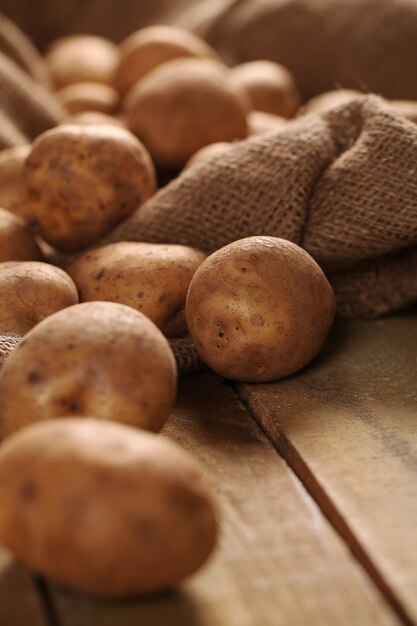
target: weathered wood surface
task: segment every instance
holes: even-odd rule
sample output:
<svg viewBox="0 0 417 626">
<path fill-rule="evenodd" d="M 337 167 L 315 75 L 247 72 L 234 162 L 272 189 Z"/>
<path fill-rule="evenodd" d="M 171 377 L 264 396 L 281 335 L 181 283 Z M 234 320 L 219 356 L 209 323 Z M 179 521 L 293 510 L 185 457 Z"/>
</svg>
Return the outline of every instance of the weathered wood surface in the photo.
<svg viewBox="0 0 417 626">
<path fill-rule="evenodd" d="M 178 441 L 199 460 L 220 504 L 222 523 L 222 532 L 219 548 L 207 567 L 175 592 L 146 600 L 115 604 L 97 601 L 50 585 L 50 592 L 59 626 L 305 626 L 310 623 L 325 626 L 395 626 L 399 626 L 400 622 L 384 599 L 286 464 L 277 454 L 230 388 L 213 375 L 207 373 L 192 377 L 184 381 L 175 413 L 164 434 Z"/>
<path fill-rule="evenodd" d="M 11 555 L 1 548 L 0 551 L 0 626 L 47 626 L 46 614 L 43 603 L 34 580 L 28 571 L 14 560 Z"/>
<path fill-rule="evenodd" d="M 411 314 L 374 321 L 338 322 L 323 353 L 303 372 L 279 383 L 262 385 L 239 385 L 236 389 L 276 446 L 380 586 L 389 596 L 406 623 L 417 624 L 417 315 Z"/>
</svg>

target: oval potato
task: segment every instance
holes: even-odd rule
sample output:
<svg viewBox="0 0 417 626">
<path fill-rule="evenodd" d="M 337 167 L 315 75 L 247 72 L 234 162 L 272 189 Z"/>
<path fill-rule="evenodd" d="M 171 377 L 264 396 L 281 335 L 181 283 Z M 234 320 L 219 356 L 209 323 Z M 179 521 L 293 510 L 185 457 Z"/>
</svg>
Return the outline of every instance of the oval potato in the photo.
<svg viewBox="0 0 417 626">
<path fill-rule="evenodd" d="M 104 84 L 90 82 L 74 83 L 62 88 L 54 94 L 65 107 L 69 113 L 75 114 L 87 111 L 98 111 L 110 115 L 116 112 L 119 104 L 119 97 L 116 91 L 110 86 Z"/>
<path fill-rule="evenodd" d="M 106 423 L 93 419 L 76 419 L 72 418 L 31 425 L 2 443 L 0 454 L 0 540 L 21 561 L 42 574 L 72 588 L 99 596 L 115 598 L 151 593 L 169 588 L 196 571 L 206 560 L 214 548 L 217 534 L 216 509 L 211 495 L 193 459 L 178 446 L 160 437 L 115 423 Z"/>
<path fill-rule="evenodd" d="M 24 163 L 31 150 L 31 145 L 19 145 L 0 151 L 0 206 L 9 211 L 30 222 L 30 216 L 28 213 L 27 208 L 23 200 L 22 194 Z"/>
<path fill-rule="evenodd" d="M 7 261 L 34 261 L 41 260 L 42 256 L 40 249 L 34 237 L 27 224 L 18 216 L 10 212 L 0 208 L 0 263 Z"/>
</svg>

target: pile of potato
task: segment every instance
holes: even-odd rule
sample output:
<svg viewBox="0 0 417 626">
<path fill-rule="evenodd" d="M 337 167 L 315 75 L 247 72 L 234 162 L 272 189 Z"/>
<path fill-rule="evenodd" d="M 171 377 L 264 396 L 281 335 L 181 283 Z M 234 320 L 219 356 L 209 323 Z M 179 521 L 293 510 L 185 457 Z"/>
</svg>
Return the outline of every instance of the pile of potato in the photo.
<svg viewBox="0 0 417 626">
<path fill-rule="evenodd" d="M 176 28 L 159 26 L 139 29 L 118 46 L 98 36 L 73 36 L 55 41 L 45 57 L 58 97 L 68 110 L 66 123 L 39 136 L 32 145 L 9 149 L 0 153 L 0 327 L 2 334 L 15 333 L 25 336 L 0 371 L 0 437 L 7 439 L 0 446 L 0 540 L 25 563 L 53 579 L 80 590 L 111 598 L 155 592 L 177 583 L 201 566 L 213 550 L 218 532 L 216 507 L 201 472 L 187 453 L 158 435 L 175 403 L 178 370 L 167 338 L 190 335 L 203 360 L 216 372 L 229 379 L 258 382 L 276 380 L 300 370 L 318 353 L 329 331 L 335 311 L 334 291 L 313 259 L 296 244 L 270 237 L 253 237 L 232 243 L 207 257 L 206 252 L 185 246 L 140 242 L 100 243 L 109 231 L 147 201 L 157 190 L 158 173 L 168 170 L 177 174 L 210 158 L 220 159 L 234 141 L 287 128 L 290 119 L 353 95 L 338 90 L 300 107 L 302 101 L 290 72 L 271 61 L 254 61 L 229 69 L 210 46 L 196 36 Z M 416 110 L 408 103 L 394 103 L 412 119 Z"/>
</svg>

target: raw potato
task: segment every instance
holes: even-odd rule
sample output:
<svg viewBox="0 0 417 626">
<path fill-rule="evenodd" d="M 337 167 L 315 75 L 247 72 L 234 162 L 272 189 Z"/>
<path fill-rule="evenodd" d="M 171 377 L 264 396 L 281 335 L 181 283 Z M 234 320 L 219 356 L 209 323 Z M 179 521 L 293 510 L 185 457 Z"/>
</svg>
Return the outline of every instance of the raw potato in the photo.
<svg viewBox="0 0 417 626">
<path fill-rule="evenodd" d="M 21 145 L 8 148 L 0 152 L 0 206 L 7 210 L 12 212 L 30 222 L 30 216 L 28 215 L 27 208 L 22 201 L 23 165 L 31 149 L 31 145 Z"/>
<path fill-rule="evenodd" d="M 401 114 L 405 117 L 412 122 L 417 123 L 417 101 L 403 100 L 393 100 L 389 102 L 396 110 L 397 112 Z"/>
<path fill-rule="evenodd" d="M 73 306 L 57 313 L 37 325 L 14 352 L 8 358 L 0 373 L 0 436 L 5 436 L 33 422 L 67 416 L 93 416 L 106 420 L 117 420 L 133 426 L 156 431 L 160 429 L 168 417 L 176 396 L 176 363 L 168 342 L 159 330 L 147 317 L 125 305 L 107 302 L 90 302 Z"/>
<path fill-rule="evenodd" d="M 156 185 L 154 167 L 146 149 L 129 131 L 109 125 L 92 126 L 63 125 L 42 134 L 35 142 L 25 164 L 25 196 L 29 209 L 35 220 L 42 238 L 62 252 L 74 252 L 93 244 L 136 209 L 154 193 Z"/>
<path fill-rule="evenodd" d="M 232 81 L 235 87 L 247 91 L 255 110 L 266 112 L 287 118 L 293 117 L 301 104 L 301 98 L 292 75 L 286 68 L 279 64 L 271 61 L 261 60 L 244 63 L 234 67 L 230 72 Z"/>
<path fill-rule="evenodd" d="M 117 111 L 119 101 L 119 97 L 116 91 L 110 86 L 98 83 L 88 82 L 82 83 L 75 83 L 65 87 L 56 92 L 56 96 L 70 113 L 75 114 L 91 110 L 109 114 L 109 115 Z"/>
<path fill-rule="evenodd" d="M 232 145 L 230 142 L 215 142 L 217 143 L 210 144 L 198 150 L 192 156 L 187 162 L 183 169 L 187 169 L 195 165 L 206 161 L 212 158 L 217 157 L 221 158 L 225 154 L 228 152 Z"/>
<path fill-rule="evenodd" d="M 0 334 L 10 333 L 25 334 L 39 322 L 56 312 L 77 303 L 78 299 L 77 290 L 72 280 L 64 270 L 42 262 L 8 262 L 0 263 Z"/>
<path fill-rule="evenodd" d="M 32 425 L 2 443 L 0 454 L 0 541 L 23 563 L 60 583 L 83 592 L 109 598 L 119 598 L 152 593 L 169 588 L 195 572 L 206 560 L 215 546 L 217 534 L 216 509 L 211 495 L 194 460 L 178 446 L 162 438 L 115 423 L 106 423 L 93 419 L 78 419 L 74 418 Z"/>
<path fill-rule="evenodd" d="M 288 124 L 288 120 L 277 115 L 260 111 L 251 111 L 248 115 L 248 128 L 250 136 L 257 135 L 262 135 L 270 132 L 279 131 L 285 129 Z"/>
<path fill-rule="evenodd" d="M 7 261 L 36 261 L 42 258 L 41 252 L 36 242 L 32 233 L 24 220 L 10 212 L 0 208 L 0 263 Z"/>
<path fill-rule="evenodd" d="M 207 255 L 198 250 L 185 246 L 130 242 L 119 242 L 86 252 L 77 258 L 74 263 L 67 268 L 79 291 L 80 301 L 102 300 L 118 302 L 133 307 L 148 317 L 165 333 L 167 325 L 184 309 L 187 291 L 192 277 Z"/>
<path fill-rule="evenodd" d="M 298 246 L 288 241 L 272 237 L 249 237 L 227 245 L 208 257 L 196 272 L 191 282 L 186 303 L 186 316 L 190 334 L 201 357 L 217 373 L 233 380 L 252 382 L 273 381 L 293 373 L 305 366 L 319 351 L 329 331 L 335 312 L 335 299 L 333 291 L 321 269 L 308 253 Z"/>
<path fill-rule="evenodd" d="M 111 124 L 109 125 L 125 128 L 125 124 L 120 118 L 113 116 L 97 111 L 88 110 L 73 115 L 66 119 L 64 123 L 67 124 L 94 125 Z"/>
<path fill-rule="evenodd" d="M 179 59 L 165 63 L 151 72 L 130 91 L 123 105 L 128 128 L 141 139 L 158 165 L 170 168 L 181 168 L 197 150 L 211 143 L 241 139 L 247 136 L 246 101 L 231 84 L 227 68 L 217 61 L 201 59 Z"/>
<path fill-rule="evenodd" d="M 165 62 L 182 57 L 190 57 L 211 58 L 220 60 L 216 52 L 203 40 L 190 32 L 176 27 L 158 25 L 143 28 L 133 33 L 120 44 L 120 61 L 115 74 L 114 83 L 119 92 L 123 96 L 140 80 L 149 72 Z"/>
<path fill-rule="evenodd" d="M 97 82 L 111 85 L 114 73 L 119 61 L 119 51 L 117 46 L 111 41 L 101 37 L 86 35 L 71 35 L 55 40 L 50 47 L 44 59 L 46 63 L 56 88 L 60 88 L 74 83 L 87 82 Z"/>
<path fill-rule="evenodd" d="M 299 115 L 315 112 L 324 112 L 338 106 L 348 102 L 354 98 L 364 94 L 360 92 L 352 89 L 336 89 L 321 94 L 309 100 L 299 111 Z"/>
</svg>

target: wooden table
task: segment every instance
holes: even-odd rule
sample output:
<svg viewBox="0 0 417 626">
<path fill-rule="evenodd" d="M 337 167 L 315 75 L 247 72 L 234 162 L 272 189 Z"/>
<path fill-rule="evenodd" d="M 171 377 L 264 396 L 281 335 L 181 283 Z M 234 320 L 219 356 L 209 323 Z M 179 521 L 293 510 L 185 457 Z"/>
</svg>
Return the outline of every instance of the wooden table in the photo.
<svg viewBox="0 0 417 626">
<path fill-rule="evenodd" d="M 417 625 L 417 316 L 414 312 L 377 321 L 337 322 L 323 352 L 310 366 L 297 375 L 277 383 L 261 385 L 243 384 L 233 386 L 207 371 L 183 380 L 176 409 L 164 432 L 197 457 L 219 501 L 222 518 L 222 532 L 218 550 L 206 567 L 178 590 L 157 597 L 121 603 L 102 602 L 65 590 L 38 578 L 14 562 L 4 551 L 0 553 L 0 626 L 382 626 Z"/>
</svg>

